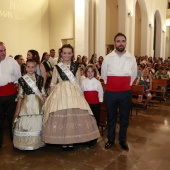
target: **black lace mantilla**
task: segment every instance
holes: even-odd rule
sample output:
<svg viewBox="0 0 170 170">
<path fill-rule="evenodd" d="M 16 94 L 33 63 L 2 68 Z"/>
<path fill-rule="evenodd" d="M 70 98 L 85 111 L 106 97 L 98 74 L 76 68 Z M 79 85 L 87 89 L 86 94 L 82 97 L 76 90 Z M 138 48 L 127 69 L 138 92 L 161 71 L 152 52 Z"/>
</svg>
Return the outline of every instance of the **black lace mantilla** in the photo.
<svg viewBox="0 0 170 170">
<path fill-rule="evenodd" d="M 69 80 L 67 76 L 61 69 L 57 64 L 56 66 L 57 70 L 62 80 L 65 81 Z M 70 70 L 73 74 L 75 76 L 78 69 L 78 64 L 73 62 L 71 62 L 70 69 Z"/>
<path fill-rule="evenodd" d="M 22 77 L 21 78 L 20 77 L 18 81 L 20 85 L 21 87 L 22 85 L 24 95 L 35 94 L 30 87 L 25 81 Z M 39 76 L 36 74 L 35 73 L 36 80 L 36 84 L 39 90 L 41 91 L 43 86 L 43 77 Z"/>
</svg>

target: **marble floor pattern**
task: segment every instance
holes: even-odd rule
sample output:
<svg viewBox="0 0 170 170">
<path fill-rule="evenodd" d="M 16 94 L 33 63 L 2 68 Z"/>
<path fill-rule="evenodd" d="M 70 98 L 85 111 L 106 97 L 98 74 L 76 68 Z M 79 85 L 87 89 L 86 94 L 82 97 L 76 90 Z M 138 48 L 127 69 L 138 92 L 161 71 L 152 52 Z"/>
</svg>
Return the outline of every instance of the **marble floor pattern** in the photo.
<svg viewBox="0 0 170 170">
<path fill-rule="evenodd" d="M 108 150 L 103 149 L 106 141 L 107 131 L 104 132 L 104 136 L 99 138 L 98 141 L 97 146 L 93 148 L 89 148 L 85 145 L 75 145 L 74 150 L 70 151 L 63 151 L 60 146 L 52 145 L 48 145 L 41 149 L 33 151 L 21 151 L 14 148 L 8 136 L 8 132 L 9 131 L 5 130 L 3 147 L 0 150 L 0 170 L 170 170 L 170 105 L 170 101 L 167 101 L 160 104 L 157 104 L 148 108 L 145 112 L 140 112 L 136 117 L 134 109 L 133 114 L 130 118 L 130 122 L 127 135 L 128 139 L 127 141 L 130 149 L 129 152 L 124 151 L 120 148 L 118 140 L 116 140 L 116 145 L 112 148 Z M 117 123 L 117 132 L 120 126 Z"/>
</svg>

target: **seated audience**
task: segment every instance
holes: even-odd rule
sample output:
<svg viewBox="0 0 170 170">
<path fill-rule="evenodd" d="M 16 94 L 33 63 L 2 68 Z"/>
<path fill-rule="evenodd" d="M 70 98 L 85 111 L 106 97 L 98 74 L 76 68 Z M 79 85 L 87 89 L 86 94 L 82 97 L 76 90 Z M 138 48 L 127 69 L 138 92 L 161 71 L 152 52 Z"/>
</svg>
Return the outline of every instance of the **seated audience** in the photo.
<svg viewBox="0 0 170 170">
<path fill-rule="evenodd" d="M 138 77 L 138 79 L 136 83 L 138 85 L 144 85 L 144 91 L 143 98 L 147 98 L 146 99 L 144 106 L 144 110 L 145 109 L 147 108 L 147 104 L 148 104 L 152 97 L 151 93 L 150 92 L 151 88 L 152 90 L 152 79 L 150 75 L 149 74 L 148 70 L 146 69 L 145 68 L 142 72 L 142 76 L 140 77 Z"/>
<path fill-rule="evenodd" d="M 155 79 L 163 79 L 168 78 L 168 77 L 167 73 L 164 72 L 162 67 L 161 66 L 155 74 Z"/>
<path fill-rule="evenodd" d="M 82 59 L 82 66 L 83 64 L 85 68 L 87 65 L 87 56 L 83 56 Z"/>
<path fill-rule="evenodd" d="M 89 59 L 89 64 L 93 64 L 93 65 L 97 66 L 97 54 L 92 54 L 90 61 Z"/>
<path fill-rule="evenodd" d="M 98 60 L 97 67 L 99 73 L 101 76 L 101 67 L 104 59 L 101 55 Z"/>
</svg>

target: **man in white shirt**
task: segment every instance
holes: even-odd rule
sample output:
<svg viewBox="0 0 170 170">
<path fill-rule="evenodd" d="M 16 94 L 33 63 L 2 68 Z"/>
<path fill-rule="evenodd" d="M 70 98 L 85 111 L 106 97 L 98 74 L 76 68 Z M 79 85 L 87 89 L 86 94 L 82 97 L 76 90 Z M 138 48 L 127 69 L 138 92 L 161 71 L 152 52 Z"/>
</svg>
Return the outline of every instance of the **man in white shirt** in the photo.
<svg viewBox="0 0 170 170">
<path fill-rule="evenodd" d="M 126 44 L 126 37 L 123 33 L 119 33 L 114 37 L 114 42 L 115 50 L 114 50 L 106 56 L 105 55 L 104 60 L 102 64 L 101 72 L 102 78 L 103 78 L 106 85 L 105 96 L 104 95 L 107 112 L 108 130 L 108 141 L 105 146 L 105 149 L 108 149 L 114 145 L 115 139 L 116 123 L 117 113 L 117 109 L 119 109 L 120 113 L 120 121 L 119 138 L 119 142 L 122 148 L 127 151 L 129 150 L 128 144 L 126 142 L 126 134 L 129 122 L 129 117 L 131 105 L 131 86 L 137 75 L 137 66 L 135 57 L 127 51 L 125 50 Z"/>
<path fill-rule="evenodd" d="M 51 49 L 50 52 L 50 57 L 48 61 L 49 61 L 52 67 L 53 69 L 55 64 L 54 63 L 55 53 L 55 49 Z"/>
<path fill-rule="evenodd" d="M 12 132 L 12 128 L 13 118 L 16 106 L 16 102 L 15 102 L 17 91 L 16 84 L 18 80 L 21 76 L 20 67 L 16 61 L 12 58 L 6 56 L 6 50 L 5 46 L 3 42 L 0 42 L 0 148 L 2 147 L 3 139 L 3 127 L 4 117 L 5 113 L 8 119 L 10 135 L 11 141 L 13 136 Z"/>
</svg>

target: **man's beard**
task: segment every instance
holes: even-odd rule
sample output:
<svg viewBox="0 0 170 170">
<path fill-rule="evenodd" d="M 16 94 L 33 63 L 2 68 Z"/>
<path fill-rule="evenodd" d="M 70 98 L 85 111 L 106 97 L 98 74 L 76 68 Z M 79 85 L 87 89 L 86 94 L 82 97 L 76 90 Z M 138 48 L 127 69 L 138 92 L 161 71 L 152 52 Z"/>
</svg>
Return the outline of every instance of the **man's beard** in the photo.
<svg viewBox="0 0 170 170">
<path fill-rule="evenodd" d="M 125 47 L 123 46 L 118 46 L 120 47 L 116 47 L 116 50 L 119 52 L 124 52 L 125 51 Z"/>
</svg>

